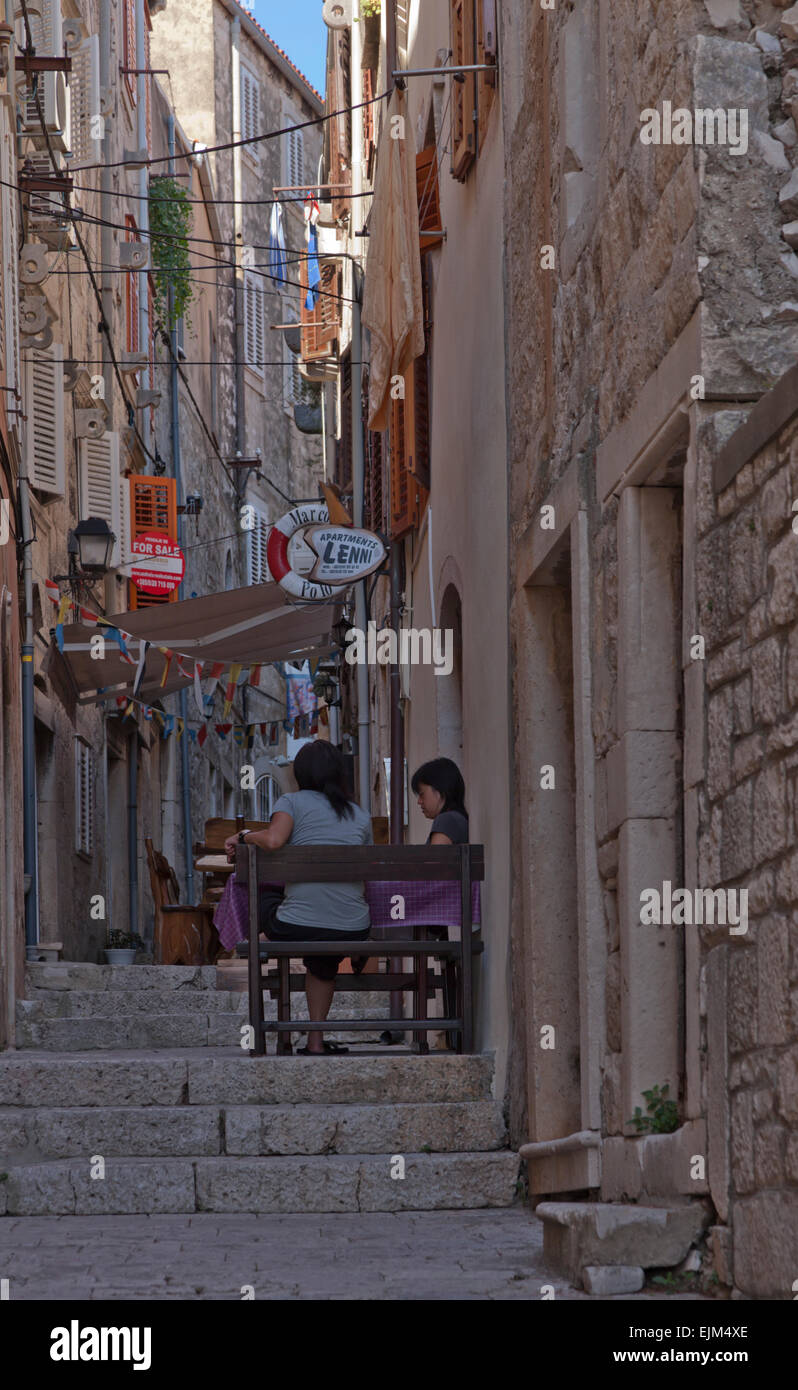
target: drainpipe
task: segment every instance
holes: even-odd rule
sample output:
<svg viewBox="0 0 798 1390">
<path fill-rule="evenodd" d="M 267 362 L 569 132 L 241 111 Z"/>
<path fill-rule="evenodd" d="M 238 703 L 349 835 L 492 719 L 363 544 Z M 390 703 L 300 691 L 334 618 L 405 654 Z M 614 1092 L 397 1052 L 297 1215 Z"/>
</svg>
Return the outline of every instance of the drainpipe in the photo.
<svg viewBox="0 0 798 1390">
<path fill-rule="evenodd" d="M 128 856 L 129 890 L 128 898 L 129 906 L 129 931 L 134 934 L 138 929 L 139 906 L 138 899 L 138 857 L 137 852 L 138 806 L 137 798 L 138 784 L 138 732 L 136 728 L 132 734 L 128 744 Z"/>
<path fill-rule="evenodd" d="M 143 72 L 146 62 L 146 42 L 144 0 L 136 0 L 135 15 L 136 43 L 136 67 L 139 71 L 136 77 L 137 109 L 137 149 L 145 149 L 147 145 L 147 123 L 146 118 L 149 77 Z M 139 317 L 139 350 L 149 353 L 149 315 L 148 270 L 138 271 L 139 290 L 138 295 Z M 149 169 L 146 165 L 139 173 L 139 211 L 137 219 L 142 240 L 147 242 L 149 230 Z M 144 436 L 149 448 L 151 433 L 150 410 L 145 410 L 142 421 Z M 142 373 L 145 389 L 149 389 L 152 385 L 149 363 Z"/>
<path fill-rule="evenodd" d="M 22 666 L 21 679 L 22 710 L 23 792 L 23 866 L 28 887 L 25 897 L 25 936 L 27 960 L 36 960 L 39 935 L 39 919 L 37 855 L 36 771 L 35 762 L 34 691 L 33 568 L 31 548 L 33 538 L 28 477 L 24 450 L 19 450 L 18 490 L 21 516 L 24 611 L 24 629 L 21 653 Z"/>
<path fill-rule="evenodd" d="M 365 473 L 363 441 L 362 403 L 361 301 L 362 279 L 359 267 L 353 261 L 352 268 L 353 302 L 352 307 L 351 380 L 351 418 L 354 527 L 363 527 Z M 367 663 L 360 661 L 356 666 L 359 803 L 370 816 L 371 812 L 371 770 L 370 747 L 369 686 Z M 366 583 L 362 581 L 355 586 L 355 625 L 365 635 L 367 628 Z"/>
<path fill-rule="evenodd" d="M 243 240 L 242 171 L 240 144 L 235 144 L 233 150 L 233 212 L 235 265 L 234 278 L 236 370 L 236 450 L 243 455 L 246 448 L 245 414 L 244 409 L 245 392 L 244 291 L 244 272 L 242 260 Z M 234 16 L 231 27 L 232 132 L 232 139 L 235 143 L 241 140 L 241 98 L 240 43 L 241 27 L 239 18 Z"/>
<path fill-rule="evenodd" d="M 194 902 L 194 873 L 191 828 L 191 793 L 188 724 L 188 707 L 187 692 L 185 688 L 179 694 L 180 717 L 183 721 L 183 735 L 180 741 L 181 758 L 182 811 L 186 889 L 186 902 L 190 904 Z M 171 439 L 174 474 L 176 482 L 177 505 L 181 506 L 184 500 L 182 483 L 179 409 L 179 380 L 177 362 L 177 327 L 173 317 L 173 293 L 170 286 L 169 301 L 171 352 L 170 383 L 171 401 Z M 174 175 L 175 136 L 175 116 L 170 112 L 168 118 L 169 175 Z M 178 544 L 182 550 L 183 514 L 178 511 L 177 520 Z"/>
</svg>

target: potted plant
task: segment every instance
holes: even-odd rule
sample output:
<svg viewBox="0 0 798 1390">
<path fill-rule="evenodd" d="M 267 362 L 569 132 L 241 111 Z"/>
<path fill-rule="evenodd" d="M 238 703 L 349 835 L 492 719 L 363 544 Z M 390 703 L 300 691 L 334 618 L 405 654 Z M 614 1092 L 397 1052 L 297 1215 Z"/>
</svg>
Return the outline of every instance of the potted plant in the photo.
<svg viewBox="0 0 798 1390">
<path fill-rule="evenodd" d="M 144 944 L 142 939 L 137 933 L 127 933 L 120 930 L 113 930 L 109 932 L 108 944 L 105 950 L 106 962 L 110 965 L 129 965 L 134 963 L 137 951 L 142 948 Z"/>
<path fill-rule="evenodd" d="M 378 68 L 381 30 L 381 0 L 360 0 L 359 17 L 363 24 L 361 64 L 361 69 L 374 69 Z"/>
</svg>

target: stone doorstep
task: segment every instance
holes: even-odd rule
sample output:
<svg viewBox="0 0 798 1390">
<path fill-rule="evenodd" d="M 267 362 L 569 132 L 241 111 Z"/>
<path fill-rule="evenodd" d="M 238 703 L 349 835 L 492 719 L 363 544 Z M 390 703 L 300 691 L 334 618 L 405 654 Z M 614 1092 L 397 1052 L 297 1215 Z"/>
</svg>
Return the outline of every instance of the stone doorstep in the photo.
<svg viewBox="0 0 798 1390">
<path fill-rule="evenodd" d="M 373 1102 L 457 1102 L 492 1099 L 493 1055 L 348 1055 L 325 1058 L 297 1057 L 251 1057 L 232 1053 L 215 1056 L 213 1049 L 197 1047 L 66 1054 L 19 1052 L 0 1054 L 0 1105 L 28 1107 L 103 1106 L 167 1106 L 190 1105 L 363 1104 Z"/>
<path fill-rule="evenodd" d="M 147 988 L 134 990 L 51 990 L 34 987 L 28 989 L 28 997 L 17 1001 L 17 1020 L 36 1022 L 57 1018 L 117 1018 L 121 1016 L 168 1015 L 227 1013 L 248 1015 L 248 996 L 240 991 L 222 990 L 178 990 L 167 992 Z M 367 1013 L 388 1015 L 389 1007 L 385 993 L 341 991 L 335 993 L 330 1019 L 360 1017 Z M 292 1017 L 307 1018 L 307 1003 L 303 995 L 292 998 Z M 276 1018 L 276 1000 L 266 999 L 266 1018 Z"/>
<path fill-rule="evenodd" d="M 41 988 L 53 990 L 123 990 L 149 988 L 170 991 L 186 989 L 199 990 L 215 990 L 217 986 L 217 970 L 215 966 L 165 966 L 149 965 L 115 966 L 85 962 L 28 962 L 25 967 L 25 988 Z"/>
<path fill-rule="evenodd" d="M 710 1219 L 705 1204 L 698 1202 L 667 1206 L 639 1206 L 630 1204 L 545 1202 L 537 1205 L 536 1214 L 544 1222 L 544 1257 L 576 1283 L 581 1280 L 583 1268 L 595 1266 L 670 1267 L 681 1262 L 702 1234 Z"/>
<path fill-rule="evenodd" d="M 6 1169 L 73 1157 L 86 1161 L 89 1155 L 100 1154 L 108 1158 L 207 1156 L 272 1156 L 424 1152 L 426 1145 L 434 1153 L 499 1151 L 507 1140 L 500 1106 L 495 1101 L 465 1101 L 461 1102 L 352 1105 L 178 1106 L 0 1108 L 0 1149 Z"/>
<path fill-rule="evenodd" d="M 107 1162 L 105 1179 L 91 1181 L 85 1162 L 58 1161 L 12 1169 L 0 1188 L 0 1213 L 12 1216 L 90 1214 L 152 1214 L 204 1212 L 231 1213 L 273 1212 L 290 1214 L 301 1213 L 456 1210 L 512 1206 L 520 1164 L 516 1154 L 504 1151 L 484 1154 L 460 1153 L 433 1155 L 406 1153 L 404 1178 L 390 1176 L 394 1161 L 390 1154 L 249 1158 L 118 1159 Z"/>
</svg>

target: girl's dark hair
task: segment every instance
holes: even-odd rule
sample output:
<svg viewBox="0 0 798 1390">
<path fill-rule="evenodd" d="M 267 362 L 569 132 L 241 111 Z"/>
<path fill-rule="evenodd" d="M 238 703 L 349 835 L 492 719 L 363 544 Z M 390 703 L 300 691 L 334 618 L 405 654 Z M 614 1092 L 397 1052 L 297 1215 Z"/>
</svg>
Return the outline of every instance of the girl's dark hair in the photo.
<svg viewBox="0 0 798 1390">
<path fill-rule="evenodd" d="M 444 797 L 443 811 L 457 811 L 468 817 L 464 802 L 465 794 L 465 784 L 459 769 L 453 761 L 443 756 L 426 762 L 412 775 L 411 786 L 414 793 L 418 793 L 421 785 L 431 786 Z"/>
<path fill-rule="evenodd" d="M 339 818 L 352 817 L 354 802 L 349 790 L 343 756 L 337 747 L 322 739 L 303 745 L 294 760 L 293 769 L 298 787 L 302 790 L 313 790 L 324 794 Z"/>
</svg>

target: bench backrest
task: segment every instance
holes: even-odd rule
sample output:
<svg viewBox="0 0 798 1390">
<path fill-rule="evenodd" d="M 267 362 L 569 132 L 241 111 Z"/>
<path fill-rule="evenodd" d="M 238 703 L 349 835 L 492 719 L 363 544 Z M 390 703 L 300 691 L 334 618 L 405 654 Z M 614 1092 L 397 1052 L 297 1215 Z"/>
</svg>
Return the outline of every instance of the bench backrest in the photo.
<svg viewBox="0 0 798 1390">
<path fill-rule="evenodd" d="M 448 846 L 345 846 L 335 845 L 289 846 L 272 852 L 253 846 L 240 845 L 236 855 L 236 878 L 238 882 L 249 882 L 249 851 L 254 851 L 257 857 L 259 879 L 280 882 L 327 882 L 404 880 L 415 881 L 461 881 L 465 871 L 470 880 L 484 881 L 484 845 Z"/>
</svg>

